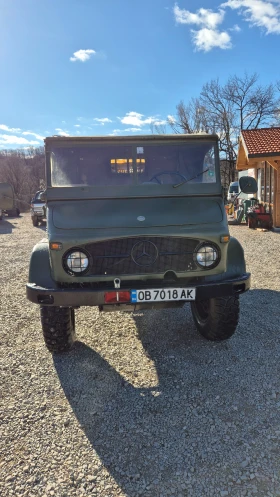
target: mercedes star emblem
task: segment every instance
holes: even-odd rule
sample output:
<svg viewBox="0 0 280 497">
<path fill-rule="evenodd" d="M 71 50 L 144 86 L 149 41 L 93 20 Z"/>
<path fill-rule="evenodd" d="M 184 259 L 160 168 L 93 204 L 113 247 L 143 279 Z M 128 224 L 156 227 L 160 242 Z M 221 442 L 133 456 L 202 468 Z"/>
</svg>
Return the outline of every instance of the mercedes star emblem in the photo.
<svg viewBox="0 0 280 497">
<path fill-rule="evenodd" d="M 151 266 L 157 260 L 158 256 L 158 252 L 157 248 L 155 244 L 149 241 L 138 241 L 133 247 L 131 253 L 132 260 L 139 266 Z"/>
</svg>

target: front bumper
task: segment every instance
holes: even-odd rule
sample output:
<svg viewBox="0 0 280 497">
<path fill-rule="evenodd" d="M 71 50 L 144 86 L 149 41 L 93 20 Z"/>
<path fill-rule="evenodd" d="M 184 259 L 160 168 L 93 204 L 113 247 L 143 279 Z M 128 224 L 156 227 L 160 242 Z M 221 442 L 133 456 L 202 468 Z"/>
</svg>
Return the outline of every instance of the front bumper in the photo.
<svg viewBox="0 0 280 497">
<path fill-rule="evenodd" d="M 37 216 L 38 217 L 46 217 L 46 211 L 44 207 L 42 206 L 35 206 L 30 209 L 31 217 Z"/>
<path fill-rule="evenodd" d="M 46 217 L 44 212 L 42 211 L 31 211 L 31 217 L 35 217 L 33 216 L 45 218 Z"/>
<path fill-rule="evenodd" d="M 32 302 L 37 304 L 64 307 L 97 306 L 107 306 L 104 303 L 104 292 L 117 290 L 114 288 L 106 288 L 106 290 L 87 288 L 44 288 L 32 283 L 26 284 L 27 298 Z M 230 296 L 240 294 L 249 290 L 251 277 L 250 273 L 246 273 L 240 277 L 221 281 L 204 282 L 200 284 L 189 285 L 196 288 L 196 300 L 202 300 L 217 297 Z M 119 290 L 128 290 L 131 288 L 123 287 Z M 159 283 L 158 288 L 163 288 Z M 138 288 L 134 284 L 132 288 Z M 177 287 L 181 285 L 173 285 Z"/>
</svg>

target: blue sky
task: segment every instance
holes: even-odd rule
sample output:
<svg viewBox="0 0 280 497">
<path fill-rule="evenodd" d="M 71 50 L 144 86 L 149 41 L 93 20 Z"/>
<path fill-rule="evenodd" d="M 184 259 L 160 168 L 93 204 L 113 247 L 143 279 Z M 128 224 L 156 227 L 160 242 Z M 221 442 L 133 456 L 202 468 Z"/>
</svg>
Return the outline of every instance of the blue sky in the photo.
<svg viewBox="0 0 280 497">
<path fill-rule="evenodd" d="M 279 61 L 280 43 L 280 0 L 229 0 L 223 1 L 201 0 L 101 0 L 0 0 L 0 59 L 1 63 L 0 92 L 0 148 L 10 148 L 43 145 L 42 138 L 53 134 L 82 135 L 117 135 L 150 133 L 151 122 L 163 123 L 176 112 L 176 105 L 198 95 L 203 84 L 218 76 L 223 83 L 230 74 L 259 73 L 261 83 L 273 83 L 280 79 Z"/>
</svg>

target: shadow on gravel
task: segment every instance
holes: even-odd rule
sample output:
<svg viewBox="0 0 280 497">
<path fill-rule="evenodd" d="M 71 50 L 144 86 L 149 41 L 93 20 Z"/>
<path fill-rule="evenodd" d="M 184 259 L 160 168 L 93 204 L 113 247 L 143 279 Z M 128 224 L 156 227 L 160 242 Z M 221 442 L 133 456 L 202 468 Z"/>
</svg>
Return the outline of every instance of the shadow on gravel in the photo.
<svg viewBox="0 0 280 497">
<path fill-rule="evenodd" d="M 42 231 L 46 232 L 47 228 L 46 223 L 43 223 L 39 225 L 38 224 L 37 228 L 42 230 Z"/>
<path fill-rule="evenodd" d="M 154 362 L 158 376 L 158 386 L 154 388 L 137 388 L 125 380 L 105 359 L 85 344 L 78 342 L 70 354 L 54 357 L 54 364 L 65 394 L 80 424 L 92 446 L 109 472 L 128 497 L 142 495 L 186 495 L 187 487 L 182 487 L 195 479 L 196 495 L 206 495 L 204 485 L 213 480 L 215 474 L 226 482 L 232 467 L 239 468 L 250 448 L 262 446 L 263 431 L 279 427 L 280 421 L 279 413 L 270 407 L 259 410 L 264 396 L 260 393 L 264 378 L 273 385 L 279 376 L 280 329 L 279 292 L 266 290 L 253 290 L 242 297 L 242 309 L 240 325 L 236 335 L 229 341 L 217 344 L 203 340 L 195 330 L 189 307 L 172 310 L 142 312 L 133 316 L 137 329 L 135 340 L 141 340 L 145 354 Z M 263 335 L 271 337 L 262 347 Z M 215 495 L 215 490 L 210 491 L 209 495 Z"/>
<path fill-rule="evenodd" d="M 39 229 L 43 231 L 46 231 L 47 227 L 47 223 L 44 221 L 40 222 L 37 226 L 33 226 L 31 221 L 31 217 L 30 220 L 31 226 L 35 228 L 35 229 Z"/>
<path fill-rule="evenodd" d="M 12 232 L 14 228 L 15 230 L 16 226 L 5 219 L 3 218 L 0 222 L 0 235 L 3 234 L 8 234 L 12 233 Z"/>
</svg>

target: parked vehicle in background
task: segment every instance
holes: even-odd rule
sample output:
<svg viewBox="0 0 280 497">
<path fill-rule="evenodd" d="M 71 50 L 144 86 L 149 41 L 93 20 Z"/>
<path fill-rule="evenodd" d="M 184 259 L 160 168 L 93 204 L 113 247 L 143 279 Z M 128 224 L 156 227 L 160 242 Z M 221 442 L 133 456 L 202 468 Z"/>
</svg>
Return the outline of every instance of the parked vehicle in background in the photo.
<svg viewBox="0 0 280 497">
<path fill-rule="evenodd" d="M 233 182 L 231 182 L 229 187 L 228 192 L 227 199 L 229 202 L 233 200 L 240 191 L 239 184 L 239 182 L 237 181 Z"/>
<path fill-rule="evenodd" d="M 184 134 L 117 137 L 53 137 L 45 139 L 47 188 L 44 194 L 47 204 L 48 237 L 34 247 L 31 257 L 27 298 L 40 306 L 42 330 L 47 348 L 52 352 L 61 352 L 69 349 L 75 341 L 75 309 L 81 306 L 96 306 L 101 311 L 131 311 L 147 309 L 179 308 L 189 301 L 197 329 L 207 340 L 226 340 L 234 334 L 239 318 L 239 295 L 250 288 L 250 274 L 246 272 L 243 249 L 237 240 L 229 235 L 228 223 L 223 201 L 218 150 L 218 136 L 205 134 Z M 257 186 L 254 178 L 240 178 L 240 189 L 245 193 L 255 193 Z"/>
<path fill-rule="evenodd" d="M 34 226 L 38 226 L 40 222 L 46 221 L 46 202 L 41 199 L 41 195 L 43 192 L 43 190 L 39 190 L 34 196 L 34 197 L 31 201 L 31 217 L 33 225 Z"/>
<path fill-rule="evenodd" d="M 2 220 L 5 210 L 12 209 L 14 208 L 14 193 L 12 185 L 8 183 L 0 183 L 0 220 Z"/>
</svg>

